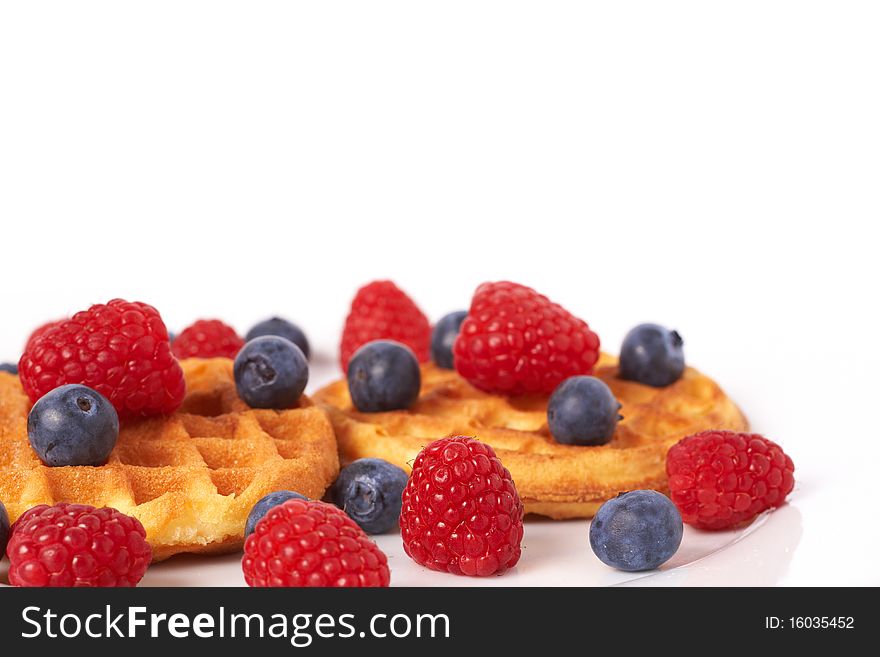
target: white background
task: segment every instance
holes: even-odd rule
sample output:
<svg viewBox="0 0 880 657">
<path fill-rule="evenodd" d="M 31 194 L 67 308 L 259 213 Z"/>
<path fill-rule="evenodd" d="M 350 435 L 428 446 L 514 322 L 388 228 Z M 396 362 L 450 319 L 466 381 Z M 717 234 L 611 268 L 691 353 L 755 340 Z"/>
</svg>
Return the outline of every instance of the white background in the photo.
<svg viewBox="0 0 880 657">
<path fill-rule="evenodd" d="M 152 302 L 176 330 L 200 316 L 222 316 L 243 331 L 263 316 L 280 312 L 304 326 L 324 363 L 334 355 L 341 323 L 355 287 L 375 277 L 394 277 L 434 318 L 466 304 L 476 284 L 505 277 L 532 285 L 587 320 L 612 352 L 629 326 L 648 319 L 677 327 L 685 337 L 688 360 L 720 381 L 761 431 L 783 445 L 796 461 L 799 486 L 793 499 L 801 535 L 775 581 L 788 584 L 880 584 L 874 549 L 880 539 L 876 507 L 878 350 L 877 222 L 880 217 L 880 8 L 873 2 L 338 2 L 0 2 L 0 217 L 2 244 L 0 359 L 14 360 L 34 325 L 115 296 Z M 753 535 L 758 557 L 774 545 Z"/>
</svg>

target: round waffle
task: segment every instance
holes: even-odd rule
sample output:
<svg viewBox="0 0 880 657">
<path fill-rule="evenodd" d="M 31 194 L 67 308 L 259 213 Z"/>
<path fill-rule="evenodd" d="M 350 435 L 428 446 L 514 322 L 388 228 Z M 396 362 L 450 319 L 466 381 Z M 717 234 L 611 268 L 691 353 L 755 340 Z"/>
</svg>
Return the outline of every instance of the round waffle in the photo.
<svg viewBox="0 0 880 657">
<path fill-rule="evenodd" d="M 666 490 L 665 458 L 667 450 L 682 437 L 707 429 L 745 430 L 749 426 L 744 416 L 713 380 L 688 367 L 680 380 L 665 388 L 655 388 L 617 378 L 617 359 L 603 354 L 594 373 L 608 385 L 622 405 L 622 419 L 610 444 L 596 447 L 563 445 L 553 441 L 546 424 L 547 397 L 504 397 L 480 392 L 453 371 L 423 364 L 421 396 L 410 410 L 378 413 L 360 413 L 353 408 L 346 380 L 337 381 L 314 394 L 315 401 L 328 409 L 344 462 L 364 457 L 379 457 L 408 469 L 421 448 L 431 441 L 449 435 L 469 435 L 491 444 L 513 477 L 526 511 L 555 518 L 592 517 L 602 502 L 624 491 L 639 489 Z"/>
<path fill-rule="evenodd" d="M 280 411 L 251 409 L 237 396 L 229 358 L 182 360 L 188 393 L 180 410 L 172 415 L 125 423 L 106 466 L 45 467 L 28 444 L 26 421 L 31 405 L 16 375 L 0 372 L 0 497 L 12 520 L 34 505 L 67 502 L 113 507 L 142 521 L 156 561 L 183 552 L 203 553 L 233 551 L 242 545 L 246 518 L 253 505 L 268 492 L 291 488 L 311 498 L 320 498 L 337 475 L 339 466 L 333 430 L 325 412 L 304 395 L 296 408 Z"/>
</svg>

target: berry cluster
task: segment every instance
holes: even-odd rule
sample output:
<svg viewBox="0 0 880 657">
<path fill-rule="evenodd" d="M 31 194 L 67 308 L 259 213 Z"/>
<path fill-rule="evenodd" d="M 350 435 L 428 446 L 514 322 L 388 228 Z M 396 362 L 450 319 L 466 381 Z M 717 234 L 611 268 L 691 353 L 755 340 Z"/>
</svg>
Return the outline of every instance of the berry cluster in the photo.
<svg viewBox="0 0 880 657">
<path fill-rule="evenodd" d="M 24 513 L 13 526 L 7 549 L 10 562 L 9 579 L 13 586 L 36 587 L 68 587 L 72 586 L 103 587 L 134 586 L 139 582 L 153 557 L 143 527 L 139 521 L 112 508 L 96 508 L 84 505 L 60 503 L 54 506 L 37 506 Z"/>
<path fill-rule="evenodd" d="M 349 314 L 345 322 L 340 345 L 340 361 L 343 371 L 347 372 L 350 359 L 361 346 L 375 340 L 390 340 L 403 344 L 410 348 L 420 362 L 426 362 L 430 357 L 431 329 L 427 318 L 410 297 L 391 281 L 383 280 L 373 282 L 359 289 L 352 303 Z"/>
<path fill-rule="evenodd" d="M 510 474 L 491 446 L 471 437 L 451 436 L 428 443 L 412 463 L 411 473 L 378 458 L 357 459 L 344 467 L 327 495 L 333 504 L 310 500 L 294 491 L 272 491 L 253 507 L 246 521 L 242 571 L 249 586 L 389 586 L 388 558 L 368 536 L 400 528 L 404 550 L 418 565 L 456 575 L 491 576 L 516 567 L 522 552 L 524 507 Z M 231 358 L 238 397 L 253 408 L 282 409 L 297 405 L 308 381 L 310 344 L 299 327 L 277 316 L 259 323 L 242 339 L 232 327 L 216 319 L 196 321 L 172 341 L 159 312 L 147 304 L 116 299 L 39 327 L 30 335 L 18 365 L 2 364 L 3 376 L 18 375 L 33 404 L 28 417 L 28 441 L 45 466 L 102 466 L 116 447 L 120 423 L 175 411 L 183 401 L 186 388 L 177 358 Z M 548 396 L 547 427 L 555 441 L 578 446 L 602 446 L 616 439 L 621 407 L 608 385 L 591 374 L 599 358 L 599 339 L 586 323 L 531 288 L 509 282 L 484 283 L 475 292 L 469 310 L 449 313 L 432 329 L 421 309 L 391 281 L 374 281 L 357 291 L 343 331 L 339 352 L 354 407 L 361 413 L 384 413 L 418 408 L 424 362 L 431 358 L 437 367 L 454 370 L 479 390 L 509 396 L 532 394 Z M 623 492 L 600 507 L 590 527 L 589 542 L 598 559 L 615 568 L 632 571 L 654 569 L 671 559 L 681 543 L 684 523 L 709 531 L 732 528 L 782 504 L 794 487 L 793 462 L 778 445 L 757 434 L 708 431 L 684 438 L 669 450 L 666 463 L 670 497 L 649 489 Z M 10 527 L 5 507 L 0 502 L 0 550 L 9 554 L 9 582 L 17 586 L 133 586 L 140 581 L 153 556 L 140 521 L 115 509 L 63 503 L 29 509 Z M 640 324 L 628 333 L 621 348 L 618 377 L 649 386 L 666 388 L 686 375 L 682 336 L 657 324 Z"/>
<path fill-rule="evenodd" d="M 390 585 L 390 574 L 386 557 L 356 524 L 345 513 L 334 506 L 322 502 L 290 499 L 271 508 L 257 524 L 254 531 L 246 540 L 242 567 L 246 583 L 253 587 L 382 587 Z"/>
<path fill-rule="evenodd" d="M 180 359 L 197 357 L 198 358 L 212 358 L 216 357 L 235 358 L 245 341 L 236 333 L 235 329 L 218 319 L 202 319 L 195 322 L 180 333 L 173 341 L 172 350 L 175 356 Z"/>
<path fill-rule="evenodd" d="M 415 562 L 432 569 L 461 575 L 486 576 L 501 573 L 517 564 L 521 554 L 523 506 L 509 472 L 504 467 L 491 446 L 468 437 L 456 436 L 435 441 L 422 450 L 414 462 L 412 474 L 404 491 L 400 520 L 401 534 L 405 551 Z"/>
<path fill-rule="evenodd" d="M 477 290 L 454 345 L 454 363 L 458 373 L 480 390 L 507 395 L 550 394 L 558 385 L 571 376 L 590 374 L 599 357 L 599 339 L 586 323 L 530 288 L 510 282 L 483 283 Z"/>
<path fill-rule="evenodd" d="M 707 431 L 684 439 L 670 449 L 667 456 L 667 471 L 672 500 L 680 510 L 685 522 L 701 529 L 725 529 L 750 520 L 764 511 L 781 505 L 794 486 L 794 466 L 791 458 L 785 454 L 779 446 L 760 435 L 722 431 Z"/>
<path fill-rule="evenodd" d="M 30 338 L 19 363 L 19 375 L 25 391 L 33 402 L 57 387 L 67 384 L 84 384 L 110 400 L 121 418 L 171 413 L 181 405 L 185 392 L 185 384 L 181 368 L 171 351 L 166 327 L 157 310 L 147 304 L 116 299 L 104 304 L 94 305 L 68 319 L 41 327 Z"/>
</svg>

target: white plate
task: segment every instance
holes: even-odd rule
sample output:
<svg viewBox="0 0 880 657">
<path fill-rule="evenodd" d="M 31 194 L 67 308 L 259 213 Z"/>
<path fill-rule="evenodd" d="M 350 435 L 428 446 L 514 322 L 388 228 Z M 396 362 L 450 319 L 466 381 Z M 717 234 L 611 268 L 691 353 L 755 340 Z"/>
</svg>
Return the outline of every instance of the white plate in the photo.
<svg viewBox="0 0 880 657">
<path fill-rule="evenodd" d="M 783 579 L 801 536 L 801 516 L 796 505 L 789 505 L 761 517 L 744 529 L 721 532 L 703 532 L 686 527 L 682 544 L 677 554 L 659 570 L 642 573 L 625 573 L 607 567 L 593 555 L 588 542 L 589 520 L 558 521 L 530 517 L 526 520 L 522 557 L 516 568 L 502 576 L 486 578 L 465 578 L 431 571 L 417 565 L 404 553 L 398 533 L 373 537 L 388 557 L 392 573 L 391 586 L 571 586 L 650 585 L 774 585 Z M 209 557 L 181 555 L 152 566 L 142 581 L 141 586 L 245 586 L 240 566 L 240 554 Z M 311 362 L 311 391 L 337 377 L 338 373 L 334 360 L 319 353 Z M 6 582 L 7 561 L 0 568 L 0 585 Z"/>
<path fill-rule="evenodd" d="M 698 586 L 772 586 L 783 579 L 801 536 L 801 517 L 796 505 L 789 505 L 760 517 L 748 527 L 734 531 L 706 532 L 686 527 L 681 547 L 675 556 L 658 570 L 639 573 L 621 572 L 605 566 L 593 555 L 588 542 L 589 520 L 556 521 L 530 518 L 526 521 L 522 557 L 517 567 L 502 576 L 486 578 L 466 578 L 431 571 L 416 564 L 404 553 L 398 532 L 375 537 L 378 545 L 388 556 L 392 574 L 391 586 L 582 586 L 586 587 L 625 585 Z M 245 586 L 240 565 L 241 554 L 212 556 L 181 555 L 151 566 L 140 586 L 178 587 Z M 6 583 L 7 561 L 0 568 L 0 582 Z"/>
<path fill-rule="evenodd" d="M 789 505 L 773 513 L 762 516 L 745 529 L 721 532 L 703 532 L 686 527 L 682 545 L 677 554 L 659 570 L 642 573 L 625 573 L 606 567 L 593 555 L 588 542 L 589 520 L 559 521 L 532 519 L 526 521 L 522 557 L 516 568 L 502 576 L 486 578 L 467 578 L 434 572 L 419 566 L 406 556 L 398 533 L 375 537 L 378 545 L 388 556 L 392 574 L 392 586 L 603 586 L 632 584 L 645 585 L 774 585 L 784 573 L 800 537 L 800 515 L 794 505 Z M 240 565 L 240 553 L 218 557 L 179 556 L 151 567 L 142 582 L 142 586 L 244 586 Z"/>
</svg>

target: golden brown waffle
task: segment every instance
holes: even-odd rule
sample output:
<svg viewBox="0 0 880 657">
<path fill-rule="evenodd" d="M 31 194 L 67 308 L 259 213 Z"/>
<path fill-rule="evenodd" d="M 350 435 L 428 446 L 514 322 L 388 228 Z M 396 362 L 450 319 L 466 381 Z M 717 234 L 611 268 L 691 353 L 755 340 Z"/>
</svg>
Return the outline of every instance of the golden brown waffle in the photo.
<svg viewBox="0 0 880 657">
<path fill-rule="evenodd" d="M 329 411 L 343 460 L 348 461 L 364 457 L 379 457 L 408 469 L 420 449 L 432 440 L 449 435 L 471 435 L 492 445 L 513 477 L 527 512 L 558 518 L 591 517 L 604 501 L 623 491 L 646 488 L 666 490 L 665 455 L 670 446 L 685 436 L 707 429 L 745 430 L 749 424 L 736 406 L 712 380 L 689 367 L 679 381 L 662 389 L 617 379 L 617 360 L 603 354 L 594 374 L 607 383 L 621 404 L 623 417 L 610 444 L 597 447 L 570 446 L 556 443 L 548 432 L 546 417 L 547 397 L 510 398 L 479 392 L 453 371 L 422 365 L 422 384 L 420 398 L 410 410 L 379 413 L 359 413 L 353 407 L 345 379 L 334 383 L 314 394 L 315 400 Z"/>
<path fill-rule="evenodd" d="M 296 408 L 280 411 L 251 409 L 239 399 L 234 384 L 231 359 L 185 359 L 182 364 L 187 384 L 187 395 L 181 410 L 171 416 L 147 419 L 125 424 L 106 466 L 45 467 L 28 444 L 25 421 L 31 405 L 16 375 L 0 373 L 0 499 L 6 506 L 12 520 L 34 505 L 70 502 L 113 507 L 143 522 L 156 561 L 183 552 L 202 553 L 232 551 L 242 546 L 245 520 L 252 506 L 266 493 L 288 488 L 312 498 L 320 498 L 337 475 L 339 466 L 333 430 L 325 413 L 304 395 Z"/>
</svg>

